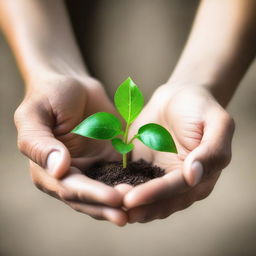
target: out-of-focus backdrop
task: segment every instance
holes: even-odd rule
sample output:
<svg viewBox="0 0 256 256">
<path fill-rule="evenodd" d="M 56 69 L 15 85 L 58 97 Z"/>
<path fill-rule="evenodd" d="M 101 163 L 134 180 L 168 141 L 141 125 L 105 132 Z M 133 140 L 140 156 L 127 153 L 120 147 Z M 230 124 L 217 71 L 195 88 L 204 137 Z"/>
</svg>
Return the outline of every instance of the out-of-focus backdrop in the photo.
<svg viewBox="0 0 256 256">
<path fill-rule="evenodd" d="M 135 224 L 120 228 L 116 227 L 109 223 L 97 221 L 74 211 L 62 203 L 37 190 L 30 180 L 26 158 L 19 153 L 16 147 L 16 132 L 13 122 L 13 113 L 23 98 L 23 84 L 10 49 L 1 34 L 0 39 L 0 256 L 80 256 L 84 255 L 93 256 L 103 255 L 108 256 L 152 256 L 156 255 L 193 256 L 249 256 L 256 255 L 256 159 L 255 155 L 256 141 L 256 61 L 251 65 L 228 109 L 236 121 L 236 130 L 233 143 L 233 160 L 223 173 L 211 195 L 206 199 L 196 203 L 186 210 L 175 214 L 166 219 L 146 224 Z M 184 44 L 197 6 L 197 1 L 161 0 L 156 1 L 152 0 L 110 1 L 103 0 L 87 2 L 87 15 L 80 7 L 80 12 L 75 13 L 71 11 L 71 16 L 75 25 L 80 14 L 84 19 L 80 31 L 84 32 L 85 39 L 80 38 L 82 46 L 86 41 L 84 55 L 91 70 L 106 86 L 111 97 L 116 86 L 129 75 L 132 76 L 149 98 L 154 88 L 165 82 L 173 69 Z M 68 1 L 71 6 L 75 7 L 75 1 Z"/>
</svg>

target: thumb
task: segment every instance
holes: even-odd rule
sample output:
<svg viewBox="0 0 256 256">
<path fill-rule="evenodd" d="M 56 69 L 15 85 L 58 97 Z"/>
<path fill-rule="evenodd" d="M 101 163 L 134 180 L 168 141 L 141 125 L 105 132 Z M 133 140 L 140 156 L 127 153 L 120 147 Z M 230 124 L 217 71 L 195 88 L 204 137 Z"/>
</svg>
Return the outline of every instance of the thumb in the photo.
<svg viewBox="0 0 256 256">
<path fill-rule="evenodd" d="M 190 153 L 189 153 L 184 162 L 183 169 L 183 174 L 186 181 L 188 185 L 193 186 L 197 185 L 204 177 L 209 177 L 215 173 L 220 171 L 228 165 L 231 159 L 231 147 L 232 139 L 234 131 L 234 121 L 226 112 L 222 112 L 215 116 L 211 114 L 211 120 L 205 123 L 204 129 L 204 133 L 200 144 Z"/>
<path fill-rule="evenodd" d="M 35 105 L 31 104 L 27 105 L 23 104 L 16 111 L 14 117 L 15 123 L 18 133 L 18 147 L 20 151 L 34 162 L 40 166 L 46 169 L 49 174 L 57 178 L 62 177 L 68 170 L 70 166 L 71 158 L 68 150 L 63 143 L 56 139 L 53 134 L 51 127 L 53 123 L 53 118 L 44 108 L 41 104 Z"/>
</svg>

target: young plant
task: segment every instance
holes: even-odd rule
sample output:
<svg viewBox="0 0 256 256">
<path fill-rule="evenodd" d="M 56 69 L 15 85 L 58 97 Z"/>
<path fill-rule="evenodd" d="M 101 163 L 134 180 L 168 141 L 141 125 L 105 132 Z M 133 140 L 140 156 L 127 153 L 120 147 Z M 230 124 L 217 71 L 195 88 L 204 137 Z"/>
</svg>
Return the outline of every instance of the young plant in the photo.
<svg viewBox="0 0 256 256">
<path fill-rule="evenodd" d="M 72 130 L 72 133 L 78 134 L 90 138 L 102 140 L 111 140 L 114 148 L 123 155 L 123 168 L 127 168 L 127 153 L 133 150 L 134 146 L 133 142 L 136 138 L 147 146 L 154 150 L 166 152 L 171 152 L 178 153 L 172 137 L 168 131 L 163 127 L 157 124 L 153 123 L 146 124 L 140 127 L 137 133 L 128 141 L 129 129 L 131 125 L 143 109 L 144 101 L 143 95 L 131 78 L 129 78 L 119 86 L 115 94 L 114 99 L 116 108 L 120 114 L 124 119 L 126 123 L 125 129 L 123 131 L 121 121 L 113 114 L 105 112 L 98 112 L 88 117 Z"/>
</svg>

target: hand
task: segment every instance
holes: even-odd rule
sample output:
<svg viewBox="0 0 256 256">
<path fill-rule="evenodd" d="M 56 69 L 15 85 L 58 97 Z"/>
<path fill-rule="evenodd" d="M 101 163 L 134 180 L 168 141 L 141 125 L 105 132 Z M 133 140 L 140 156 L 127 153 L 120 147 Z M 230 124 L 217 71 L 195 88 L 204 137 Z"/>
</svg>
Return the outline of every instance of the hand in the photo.
<svg viewBox="0 0 256 256">
<path fill-rule="evenodd" d="M 121 192 L 104 184 L 91 179 L 82 174 L 81 170 L 85 169 L 95 161 L 104 160 L 114 160 L 118 157 L 108 142 L 89 139 L 70 133 L 70 131 L 86 117 L 95 112 L 104 111 L 113 113 L 114 109 L 107 97 L 103 89 L 98 82 L 90 78 L 80 81 L 73 79 L 60 77 L 58 76 L 41 82 L 37 84 L 29 85 L 24 100 L 15 113 L 15 122 L 18 132 L 18 145 L 20 150 L 30 159 L 30 169 L 32 178 L 36 186 L 45 192 L 63 201 L 76 210 L 87 214 L 97 219 L 106 219 L 118 225 L 124 225 L 127 220 L 125 212 L 121 209 L 123 196 Z"/>
<path fill-rule="evenodd" d="M 129 222 L 147 222 L 157 219 L 164 218 L 177 211 L 185 209 L 196 201 L 203 199 L 210 194 L 219 176 L 222 169 L 230 162 L 231 156 L 231 144 L 234 128 L 234 122 L 227 112 L 223 109 L 206 89 L 199 87 L 172 89 L 169 85 L 164 85 L 157 90 L 142 112 L 132 128 L 131 134 L 135 133 L 140 126 L 146 123 L 152 122 L 160 124 L 168 129 L 172 135 L 175 141 L 178 150 L 178 154 L 160 152 L 154 151 L 146 147 L 141 143 L 137 141 L 133 153 L 133 159 L 137 160 L 141 158 L 165 169 L 166 174 L 162 177 L 155 179 L 131 189 L 127 192 L 124 198 L 124 205 L 128 209 Z"/>
</svg>

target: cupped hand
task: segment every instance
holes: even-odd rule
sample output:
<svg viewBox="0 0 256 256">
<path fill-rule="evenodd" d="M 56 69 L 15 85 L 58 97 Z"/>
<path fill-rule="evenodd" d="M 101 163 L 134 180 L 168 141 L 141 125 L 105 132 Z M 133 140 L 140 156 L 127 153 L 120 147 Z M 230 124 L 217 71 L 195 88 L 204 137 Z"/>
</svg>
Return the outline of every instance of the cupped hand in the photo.
<svg viewBox="0 0 256 256">
<path fill-rule="evenodd" d="M 147 222 L 157 219 L 165 218 L 174 212 L 185 209 L 196 201 L 203 199 L 209 195 L 213 189 L 222 169 L 227 166 L 231 158 L 231 143 L 234 130 L 234 122 L 228 113 L 221 107 L 208 90 L 201 87 L 185 87 L 178 89 L 173 89 L 168 85 L 163 85 L 154 94 L 134 124 L 132 128 L 131 134 L 135 133 L 140 126 L 147 123 L 157 123 L 168 129 L 172 135 L 176 144 L 178 150 L 178 154 L 153 151 L 137 141 L 133 153 L 133 159 L 136 160 L 142 158 L 156 165 L 165 169 L 165 175 L 138 186 L 129 190 L 124 197 L 124 205 L 128 209 L 129 223 L 140 222 Z"/>
<path fill-rule="evenodd" d="M 18 132 L 18 146 L 21 152 L 25 154 L 30 160 L 30 169 L 32 178 L 36 186 L 45 192 L 63 201 L 76 210 L 87 214 L 97 219 L 103 219 L 108 220 L 118 225 L 124 225 L 128 219 L 121 207 L 123 198 L 122 192 L 117 189 L 113 188 L 91 179 L 82 174 L 82 171 L 96 161 L 107 160 L 117 160 L 118 156 L 113 149 L 109 142 L 89 139 L 70 133 L 70 131 L 86 117 L 96 112 L 104 111 L 114 113 L 114 109 L 106 95 L 104 90 L 97 81 L 91 78 L 80 80 L 57 76 L 50 78 L 28 86 L 24 100 L 15 112 L 15 122 Z"/>
</svg>

